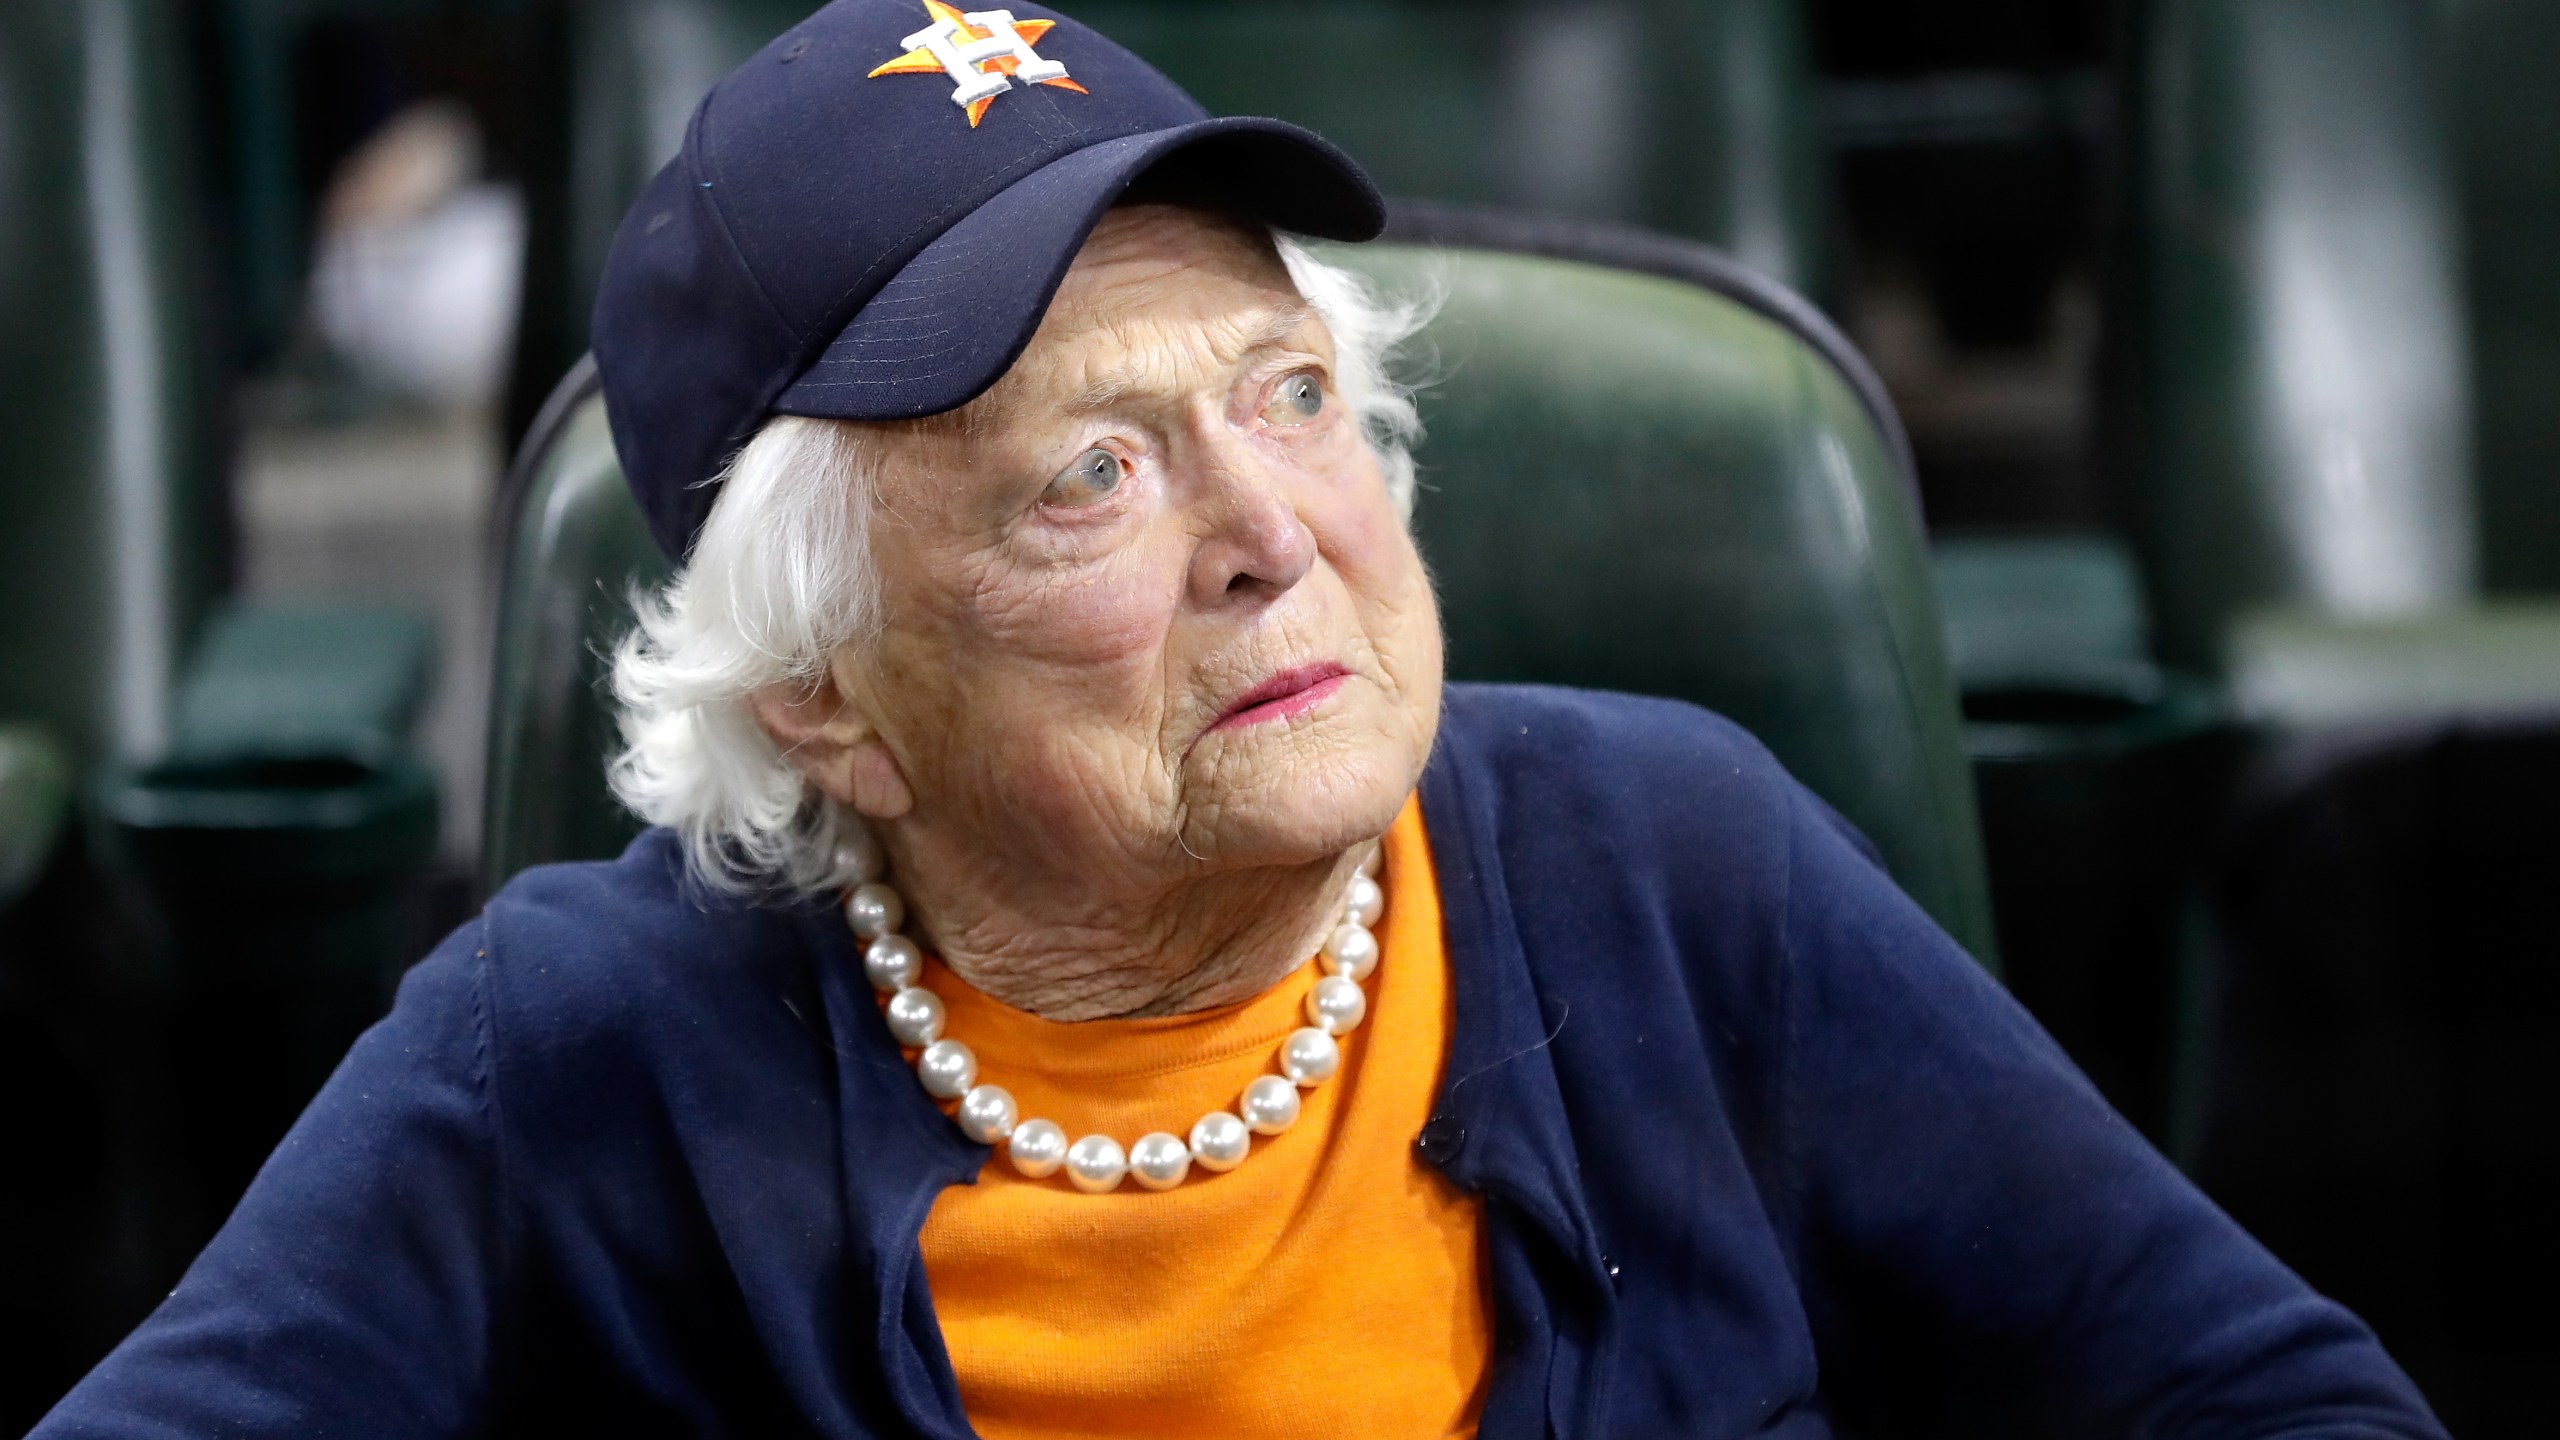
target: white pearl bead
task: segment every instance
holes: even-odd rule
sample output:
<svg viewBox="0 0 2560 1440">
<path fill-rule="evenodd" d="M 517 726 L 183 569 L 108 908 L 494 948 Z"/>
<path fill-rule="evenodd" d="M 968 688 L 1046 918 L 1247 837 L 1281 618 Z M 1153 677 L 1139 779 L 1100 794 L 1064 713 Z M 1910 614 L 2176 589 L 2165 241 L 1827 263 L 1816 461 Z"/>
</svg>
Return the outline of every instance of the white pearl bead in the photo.
<svg viewBox="0 0 2560 1440">
<path fill-rule="evenodd" d="M 885 869 L 885 857 L 875 837 L 858 821 L 845 820 L 843 832 L 838 836 L 833 854 L 835 870 L 840 883 L 865 884 L 879 880 Z"/>
<path fill-rule="evenodd" d="M 1385 906 L 1384 894 L 1377 882 L 1364 874 L 1355 877 L 1349 887 L 1346 908 L 1346 919 L 1350 923 L 1366 927 L 1374 926 L 1383 914 Z"/>
<path fill-rule="evenodd" d="M 1346 922 L 1335 929 L 1325 940 L 1320 958 L 1324 969 L 1332 973 L 1343 975 L 1355 982 L 1367 978 L 1379 961 L 1379 947 L 1372 932 L 1362 925 Z"/>
<path fill-rule="evenodd" d="M 1231 1170 L 1245 1158 L 1251 1144 L 1251 1132 L 1242 1120 L 1230 1113 L 1221 1111 L 1209 1113 L 1196 1122 L 1190 1133 L 1189 1148 L 1193 1158 L 1206 1169 L 1222 1172 Z M 1295 1100 L 1294 1087 L 1284 1087 Z"/>
<path fill-rule="evenodd" d="M 1167 1132 L 1153 1132 L 1140 1138 L 1128 1149 L 1127 1168 L 1143 1187 L 1156 1191 L 1171 1189 L 1185 1178 L 1193 1158 L 1183 1140 Z"/>
<path fill-rule="evenodd" d="M 937 1099 L 957 1099 L 975 1085 L 977 1065 L 973 1052 L 958 1040 L 940 1039 L 925 1047 L 917 1062 L 917 1072 L 925 1090 Z"/>
<path fill-rule="evenodd" d="M 1013 1129 L 1008 1144 L 1009 1157 L 1016 1170 L 1028 1178 L 1044 1178 L 1056 1172 L 1064 1161 L 1068 1148 L 1068 1143 L 1063 1129 L 1054 1122 L 1042 1117 L 1019 1122 Z"/>
<path fill-rule="evenodd" d="M 1365 1017 L 1367 1002 L 1365 993 L 1357 982 L 1340 975 L 1328 975 L 1318 980 L 1307 996 L 1304 1009 L 1310 1022 L 1330 1035 L 1341 1036 L 1359 1025 Z"/>
<path fill-rule="evenodd" d="M 1091 1194 L 1104 1193 L 1116 1188 L 1128 1170 L 1128 1161 L 1120 1145 L 1106 1135 L 1090 1135 L 1078 1140 L 1066 1151 L 1065 1164 L 1071 1181 L 1078 1190 Z"/>
<path fill-rule="evenodd" d="M 867 941 L 897 931 L 905 916 L 903 900 L 894 889 L 884 884 L 873 882 L 860 885 L 848 896 L 844 907 L 847 920 L 856 934 Z"/>
<path fill-rule="evenodd" d="M 1286 1130 L 1299 1117 L 1301 1102 L 1297 1087 L 1284 1077 L 1268 1075 L 1257 1078 L 1243 1092 L 1239 1108 L 1243 1120 L 1254 1132 L 1266 1135 L 1276 1135 Z"/>
<path fill-rule="evenodd" d="M 908 1048 L 924 1048 L 940 1038 L 945 1022 L 945 1008 L 938 996 L 928 990 L 911 986 L 897 991 L 888 1002 L 884 1012 L 888 1028 L 901 1045 Z"/>
<path fill-rule="evenodd" d="M 962 1099 L 956 1114 L 957 1123 L 965 1134 L 978 1143 L 991 1145 L 1005 1141 L 1015 1130 L 1017 1103 L 1014 1096 L 1003 1087 L 982 1083 L 969 1090 Z"/>
<path fill-rule="evenodd" d="M 1311 1088 L 1334 1074 L 1339 1065 L 1339 1049 L 1333 1038 L 1321 1029 L 1306 1027 L 1292 1032 L 1282 1047 L 1280 1065 L 1283 1074 L 1301 1088 Z"/>
<path fill-rule="evenodd" d="M 1379 872 L 1382 866 L 1383 842 L 1379 841 L 1372 844 L 1360 863 L 1359 872 L 1361 876 L 1374 878 Z"/>
<path fill-rule="evenodd" d="M 883 935 L 871 941 L 865 951 L 864 960 L 866 975 L 875 988 L 892 993 L 914 984 L 921 975 L 923 963 L 922 953 L 913 941 L 902 935 L 892 933 Z"/>
</svg>

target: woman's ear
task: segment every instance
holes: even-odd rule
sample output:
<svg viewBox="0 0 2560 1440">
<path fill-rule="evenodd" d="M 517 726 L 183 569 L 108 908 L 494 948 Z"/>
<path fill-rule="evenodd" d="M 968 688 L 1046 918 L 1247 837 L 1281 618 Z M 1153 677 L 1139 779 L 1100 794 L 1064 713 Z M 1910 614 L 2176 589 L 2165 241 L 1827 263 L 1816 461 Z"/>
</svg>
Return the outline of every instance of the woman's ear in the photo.
<svg viewBox="0 0 2560 1440">
<path fill-rule="evenodd" d="M 895 758 L 877 732 L 846 693 L 832 666 L 813 681 L 785 681 L 749 695 L 749 712 L 777 747 L 822 793 L 869 819 L 890 820 L 904 815 L 913 803 L 912 793 Z"/>
</svg>

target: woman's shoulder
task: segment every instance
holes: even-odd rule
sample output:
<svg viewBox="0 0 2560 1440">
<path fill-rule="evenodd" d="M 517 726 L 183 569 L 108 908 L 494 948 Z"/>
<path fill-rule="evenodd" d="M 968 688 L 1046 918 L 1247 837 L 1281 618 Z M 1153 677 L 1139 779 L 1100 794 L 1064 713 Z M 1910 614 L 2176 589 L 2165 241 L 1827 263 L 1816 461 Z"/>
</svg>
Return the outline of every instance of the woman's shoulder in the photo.
<svg viewBox="0 0 2560 1440">
<path fill-rule="evenodd" d="M 1507 903 L 1566 930 L 1613 929 L 1680 937 L 1676 969 L 1707 963 L 1757 971 L 1787 951 L 1790 905 L 1812 884 L 1863 911 L 1904 903 L 1866 839 L 1789 773 L 1768 748 L 1735 722 L 1695 705 L 1661 698 L 1543 686 L 1453 685 L 1440 748 L 1424 787 L 1437 845 L 1445 824 L 1451 856 L 1503 873 Z"/>
<path fill-rule="evenodd" d="M 1508 909 L 1526 930 L 1608 937 L 1623 966 L 1650 954 L 1670 974 L 1704 964 L 1757 972 L 1772 956 L 1808 819 L 1830 813 L 1795 782 L 1765 747 L 1732 721 L 1681 701 L 1551 687 L 1454 685 L 1423 797 L 1436 848 L 1453 876 L 1499 874 L 1501 892 L 1479 908 Z M 1637 942 L 1644 936 L 1680 938 L 1669 950 Z"/>
<path fill-rule="evenodd" d="M 1585 822 L 1607 818 L 1634 824 L 1711 822 L 1748 831 L 1784 825 L 1799 788 L 1767 748 L 1737 723 L 1695 704 L 1656 697 L 1539 685 L 1462 683 L 1449 685 L 1438 761 L 1482 778 L 1507 809 L 1566 806 Z"/>
<path fill-rule="evenodd" d="M 1653 696 L 1537 684 L 1452 682 L 1445 693 L 1443 730 L 1479 746 L 1580 763 L 1718 765 L 1780 773 L 1765 747 L 1738 724 L 1695 703 Z"/>
<path fill-rule="evenodd" d="M 672 1025 L 695 1030 L 725 1010 L 765 1011 L 798 989 L 808 959 L 810 903 L 715 892 L 688 876 L 682 846 L 671 832 L 655 828 L 640 835 L 615 860 L 538 865 L 515 876 L 486 903 L 477 927 L 496 1019 L 509 1041 L 544 1047 L 638 1038 Z"/>
</svg>

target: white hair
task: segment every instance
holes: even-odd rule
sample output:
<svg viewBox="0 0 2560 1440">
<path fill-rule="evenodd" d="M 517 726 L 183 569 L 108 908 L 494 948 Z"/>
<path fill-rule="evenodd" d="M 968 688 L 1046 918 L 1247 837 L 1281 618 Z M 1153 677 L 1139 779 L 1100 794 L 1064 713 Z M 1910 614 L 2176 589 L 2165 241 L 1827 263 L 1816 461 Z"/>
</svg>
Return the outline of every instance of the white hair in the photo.
<svg viewBox="0 0 2560 1440">
<path fill-rule="evenodd" d="M 611 676 L 623 745 L 608 766 L 612 793 L 640 819 L 678 833 L 694 879 L 715 889 L 819 892 L 850 884 L 868 841 L 859 819 L 817 791 L 765 733 L 750 711 L 748 697 L 781 683 L 815 684 L 841 647 L 876 633 L 879 587 L 868 549 L 874 458 L 856 427 L 837 421 L 781 416 L 766 422 L 730 462 L 688 563 L 661 591 L 634 593 L 637 624 L 615 649 Z M 1336 345 L 1335 390 L 1363 426 L 1399 512 L 1409 519 L 1420 425 L 1410 390 L 1387 373 L 1396 349 L 1429 319 L 1435 299 L 1387 297 L 1351 271 L 1323 263 L 1286 237 L 1273 237 L 1297 290 L 1329 328 Z"/>
</svg>

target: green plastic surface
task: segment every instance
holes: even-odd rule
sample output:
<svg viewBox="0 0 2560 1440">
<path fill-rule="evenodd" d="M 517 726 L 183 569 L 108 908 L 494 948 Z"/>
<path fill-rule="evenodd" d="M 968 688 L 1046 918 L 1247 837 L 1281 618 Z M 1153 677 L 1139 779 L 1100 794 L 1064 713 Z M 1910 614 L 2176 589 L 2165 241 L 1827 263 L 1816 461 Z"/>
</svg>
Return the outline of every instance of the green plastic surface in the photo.
<svg viewBox="0 0 2560 1440">
<path fill-rule="evenodd" d="M 1992 955 L 1975 815 L 1917 513 L 1873 423 L 1835 371 L 1786 329 L 1722 297 L 1684 284 L 1586 265 L 1497 254 L 1373 246 L 1335 252 L 1394 286 L 1443 285 L 1449 301 L 1420 342 L 1440 379 L 1426 390 L 1417 531 L 1440 586 L 1453 676 L 1610 687 L 1690 698 L 1734 716 L 1873 838 L 1898 880 L 1978 956 Z M 614 464 L 599 404 L 591 400 L 544 455 L 512 543 L 500 623 L 490 771 L 488 881 L 538 861 L 608 854 L 632 828 L 604 797 L 600 766 L 611 736 L 597 658 L 627 625 L 628 586 L 664 576 Z"/>
<path fill-rule="evenodd" d="M 433 665 L 434 638 L 430 622 L 408 610 L 314 596 L 285 603 L 225 606 L 209 622 L 179 691 L 171 752 L 177 758 L 343 759 L 377 764 L 406 748 Z"/>
<path fill-rule="evenodd" d="M 2093 534 L 1942 537 L 1932 547 L 1936 581 L 1946 616 L 1951 663 L 1964 688 L 2143 664 L 2151 654 L 2149 623 L 2137 562 L 2128 547 L 2112 537 Z"/>
<path fill-rule="evenodd" d="M 119 870 L 140 880 L 173 924 L 181 955 L 228 953 L 220 914 L 253 903 L 281 913 L 346 905 L 349 887 L 372 889 L 379 914 L 367 922 L 388 938 L 397 927 L 397 887 L 432 860 L 438 834 L 438 777 L 408 744 L 432 662 L 433 632 L 425 619 L 401 610 L 314 599 L 286 606 L 229 604 L 214 615 L 179 687 L 172 743 L 157 761 L 111 769 L 95 786 L 101 842 Z M 379 948 L 332 961 L 363 971 L 413 958 Z M 293 941 L 328 950 L 313 934 Z M 187 929 L 189 916 L 211 928 Z"/>
<path fill-rule="evenodd" d="M 535 478 L 508 546 L 499 607 L 484 831 L 483 880 L 492 893 L 517 870 L 545 861 L 605 857 L 617 853 L 641 827 L 608 793 L 603 763 L 618 739 L 605 689 L 609 648 L 631 628 L 634 588 L 661 586 L 672 570 L 650 539 L 626 488 L 599 399 L 583 404 L 537 463 Z"/>
<path fill-rule="evenodd" d="M 413 875 L 433 857 L 438 830 L 436 773 L 413 757 L 395 756 L 376 766 L 343 760 L 175 759 L 110 777 L 100 788 L 98 804 L 106 844 L 119 869 L 142 880 L 163 903 L 180 896 L 212 898 L 237 906 L 252 890 L 283 910 L 318 900 L 340 886 L 374 887 L 383 901 L 397 899 L 388 887 Z M 402 963 L 411 957 L 374 952 L 361 957 L 365 964 Z M 181 946 L 214 936 L 181 933 Z"/>
<path fill-rule="evenodd" d="M 2200 999 L 2213 993 L 2210 951 L 2196 942 L 2203 869 L 2228 793 L 2235 746 L 2214 688 L 2154 663 L 2140 577 L 2130 549 L 2110 535 L 2060 534 L 1944 538 L 1933 547 L 1965 719 L 2006 979 L 2014 993 L 2120 1112 L 2180 1158 L 2191 1152 L 2206 1052 Z"/>
</svg>

